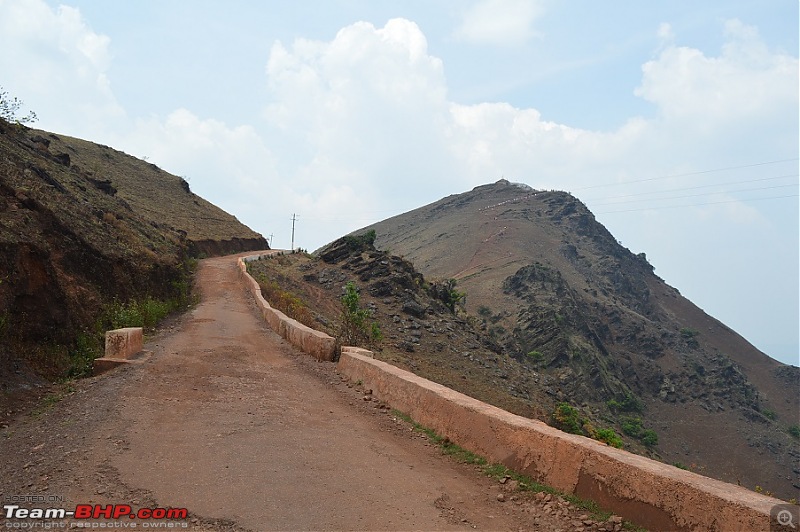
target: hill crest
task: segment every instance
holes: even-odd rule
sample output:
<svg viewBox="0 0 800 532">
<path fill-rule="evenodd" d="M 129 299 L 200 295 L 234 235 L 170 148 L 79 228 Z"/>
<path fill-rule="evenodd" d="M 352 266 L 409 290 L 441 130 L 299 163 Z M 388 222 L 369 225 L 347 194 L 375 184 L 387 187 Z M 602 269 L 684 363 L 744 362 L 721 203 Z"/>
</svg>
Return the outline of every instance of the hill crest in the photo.
<svg viewBox="0 0 800 532">
<path fill-rule="evenodd" d="M 466 311 L 481 318 L 487 332 L 504 348 L 504 353 L 550 379 L 540 388 L 552 403 L 562 401 L 583 406 L 620 423 L 623 416 L 607 407 L 631 397 L 641 402 L 644 422 L 662 434 L 658 452 L 668 460 L 701 464 L 712 474 L 729 481 L 762 479 L 766 470 L 774 482 L 769 488 L 787 498 L 796 497 L 800 484 L 798 442 L 785 432 L 797 423 L 797 391 L 800 384 L 800 370 L 771 359 L 725 325 L 702 311 L 656 275 L 644 252 L 637 255 L 622 246 L 580 201 L 565 192 L 530 190 L 502 180 L 430 204 L 364 228 L 376 230 L 376 247 L 408 259 L 428 278 L 454 278 L 467 294 Z M 767 457 L 758 454 L 765 446 L 770 449 Z"/>
</svg>

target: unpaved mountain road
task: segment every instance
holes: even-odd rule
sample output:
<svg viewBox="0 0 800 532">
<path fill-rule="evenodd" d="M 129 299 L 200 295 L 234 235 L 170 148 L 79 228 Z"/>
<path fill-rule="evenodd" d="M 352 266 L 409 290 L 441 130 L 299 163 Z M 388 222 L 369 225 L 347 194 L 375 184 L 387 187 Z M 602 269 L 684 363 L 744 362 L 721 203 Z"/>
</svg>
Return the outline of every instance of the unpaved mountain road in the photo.
<svg viewBox="0 0 800 532">
<path fill-rule="evenodd" d="M 202 302 L 145 344 L 154 355 L 143 364 L 118 369 L 99 377 L 77 381 L 58 403 L 40 405 L 39 411 L 19 416 L 0 432 L 0 495 L 5 505 L 23 495 L 63 497 L 56 507 L 73 508 L 78 504 L 126 504 L 134 508 L 188 508 L 190 519 L 176 524 L 204 530 L 572 530 L 598 530 L 601 525 L 582 522 L 582 511 L 506 491 L 504 503 L 497 500 L 503 486 L 468 466 L 453 462 L 416 432 L 338 377 L 333 364 L 319 363 L 295 350 L 266 327 L 238 279 L 234 256 L 201 260 L 197 281 Z M 3 529 L 23 523 L 15 519 L 0 520 Z M 19 504 L 24 508 L 50 506 L 39 502 Z M 122 520 L 127 527 L 140 521 Z"/>
</svg>

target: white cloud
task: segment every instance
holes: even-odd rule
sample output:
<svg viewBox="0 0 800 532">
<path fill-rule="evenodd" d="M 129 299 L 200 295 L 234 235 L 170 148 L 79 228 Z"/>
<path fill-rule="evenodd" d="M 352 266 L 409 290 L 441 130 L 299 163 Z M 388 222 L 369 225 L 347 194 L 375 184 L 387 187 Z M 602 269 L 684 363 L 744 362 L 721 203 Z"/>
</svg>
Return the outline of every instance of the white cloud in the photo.
<svg viewBox="0 0 800 532">
<path fill-rule="evenodd" d="M 444 135 L 447 117 L 446 85 L 441 60 L 427 54 L 427 41 L 415 23 L 401 19 L 393 19 L 381 29 L 363 21 L 341 29 L 330 43 L 296 40 L 289 49 L 279 42 L 273 46 L 267 68 L 271 101 L 264 112 L 267 122 L 276 127 L 273 139 L 287 134 L 304 144 L 290 147 L 301 160 L 292 177 L 299 187 L 345 182 L 356 188 L 394 190 L 393 199 L 403 196 L 409 197 L 415 191 L 402 187 L 395 177 L 414 180 L 432 180 L 442 178 L 444 166 L 435 164 L 446 150 Z"/>
<path fill-rule="evenodd" d="M 0 0 L 0 50 L 7 51 L 0 54 L 0 72 L 12 72 L 17 74 L 2 81 L 8 92 L 20 98 L 39 116 L 39 126 L 57 131 L 71 130 L 74 135 L 96 138 L 111 130 L 110 126 L 124 117 L 124 112 L 115 99 L 107 73 L 111 59 L 109 37 L 91 31 L 78 9 L 63 5 L 54 10 L 39 0 Z"/>
<path fill-rule="evenodd" d="M 663 118 L 684 124 L 693 123 L 696 130 L 703 130 L 709 135 L 734 126 L 748 123 L 785 122 L 781 116 L 787 108 L 796 108 L 798 100 L 798 59 L 787 54 L 771 52 L 759 38 L 756 29 L 735 20 L 726 23 L 726 34 L 729 39 L 724 45 L 720 56 L 710 57 L 699 50 L 686 47 L 670 46 L 663 50 L 657 58 L 643 65 L 643 79 L 635 94 L 655 104 Z"/>
<path fill-rule="evenodd" d="M 474 43 L 507 46 L 523 44 L 532 38 L 541 35 L 533 29 L 533 24 L 543 11 L 540 1 L 536 0 L 480 0 L 467 9 L 463 14 L 461 23 L 454 33 L 457 38 Z"/>
</svg>

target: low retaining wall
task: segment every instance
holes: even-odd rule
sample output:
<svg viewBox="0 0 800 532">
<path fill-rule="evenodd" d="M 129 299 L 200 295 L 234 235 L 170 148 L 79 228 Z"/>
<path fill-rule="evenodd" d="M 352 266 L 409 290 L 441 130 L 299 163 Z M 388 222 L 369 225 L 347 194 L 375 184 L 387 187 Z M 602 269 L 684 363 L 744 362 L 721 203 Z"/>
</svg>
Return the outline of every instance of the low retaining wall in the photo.
<svg viewBox="0 0 800 532">
<path fill-rule="evenodd" d="M 559 490 L 595 501 L 603 507 L 652 530 L 770 531 L 770 510 L 781 501 L 724 482 L 712 479 L 612 447 L 588 438 L 562 432 L 541 422 L 512 414 L 358 352 L 352 348 L 343 347 L 338 366 L 338 371 L 352 380 L 361 380 L 376 398 L 409 415 L 416 421 L 465 448 Z"/>
<path fill-rule="evenodd" d="M 130 363 L 141 362 L 143 358 L 146 354 L 143 350 L 143 329 L 140 327 L 130 327 L 107 331 L 105 334 L 105 349 L 104 356 L 93 361 L 93 374 L 97 375 L 120 365 Z"/>
<path fill-rule="evenodd" d="M 284 252 L 277 251 L 270 253 L 239 258 L 237 262 L 245 287 L 252 293 L 265 321 L 269 324 L 270 328 L 289 342 L 306 353 L 314 356 L 319 360 L 332 361 L 335 355 L 336 343 L 334 338 L 322 332 L 313 329 L 287 316 L 279 310 L 272 308 L 262 295 L 260 287 L 257 282 L 247 273 L 246 262 L 257 260 L 262 257 L 273 256 Z"/>
<path fill-rule="evenodd" d="M 337 368 L 339 372 L 352 380 L 359 380 L 372 391 L 374 396 L 464 448 L 555 488 L 596 502 L 601 506 L 652 530 L 735 531 L 770 531 L 770 512 L 782 501 L 615 448 L 591 439 L 563 432 L 538 421 L 515 415 L 373 358 L 372 351 L 343 345 Z M 258 283 L 247 273 L 245 263 L 274 253 L 240 258 L 238 264 L 245 286 L 250 290 L 270 327 L 295 346 L 321 360 L 333 360 L 335 339 L 303 325 L 269 306 L 262 296 Z"/>
</svg>

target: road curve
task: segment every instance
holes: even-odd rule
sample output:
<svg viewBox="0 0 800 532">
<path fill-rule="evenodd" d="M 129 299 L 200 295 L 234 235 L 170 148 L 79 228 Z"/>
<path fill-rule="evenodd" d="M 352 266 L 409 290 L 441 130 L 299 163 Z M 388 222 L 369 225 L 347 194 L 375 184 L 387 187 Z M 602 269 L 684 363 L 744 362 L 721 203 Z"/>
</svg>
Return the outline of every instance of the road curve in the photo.
<svg viewBox="0 0 800 532">
<path fill-rule="evenodd" d="M 65 507 L 88 503 L 188 508 L 191 528 L 213 530 L 441 530 L 476 529 L 507 530 L 532 529 L 531 518 L 519 505 L 498 502 L 499 485 L 469 467 L 452 462 L 384 410 L 378 409 L 337 377 L 333 364 L 316 362 L 295 350 L 265 326 L 237 276 L 236 256 L 202 260 L 196 278 L 202 301 L 178 321 L 146 342 L 153 355 L 146 363 L 82 381 L 58 403 L 35 416 L 26 416 L 4 430 L 0 468 L 2 494 L 40 493 L 63 497 Z"/>
</svg>

